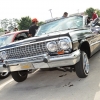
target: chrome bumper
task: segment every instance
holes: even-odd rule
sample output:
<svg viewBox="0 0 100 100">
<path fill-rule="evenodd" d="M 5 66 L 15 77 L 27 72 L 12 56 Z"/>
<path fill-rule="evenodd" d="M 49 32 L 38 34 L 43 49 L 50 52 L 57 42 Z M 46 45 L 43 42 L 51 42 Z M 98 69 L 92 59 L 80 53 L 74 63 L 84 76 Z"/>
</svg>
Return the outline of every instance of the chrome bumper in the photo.
<svg viewBox="0 0 100 100">
<path fill-rule="evenodd" d="M 75 65 L 80 59 L 80 50 L 78 50 L 74 51 L 74 52 L 70 54 L 66 54 L 62 55 L 52 56 L 45 54 L 38 56 L 34 57 L 30 57 L 18 59 L 13 59 L 5 60 L 6 63 L 5 64 L 10 67 L 7 68 L 11 71 L 15 71 L 24 70 L 33 69 L 44 68 L 48 68 L 57 67 L 64 66 Z"/>
<path fill-rule="evenodd" d="M 3 68 L 3 64 L 4 63 L 0 64 L 0 72 L 8 72 L 8 69 L 7 68 Z"/>
</svg>

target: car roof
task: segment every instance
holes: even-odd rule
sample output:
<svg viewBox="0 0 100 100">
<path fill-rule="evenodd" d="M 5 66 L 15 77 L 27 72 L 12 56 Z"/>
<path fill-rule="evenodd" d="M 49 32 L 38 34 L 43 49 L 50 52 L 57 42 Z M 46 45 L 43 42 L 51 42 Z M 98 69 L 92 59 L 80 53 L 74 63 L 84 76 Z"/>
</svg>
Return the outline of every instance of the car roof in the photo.
<svg viewBox="0 0 100 100">
<path fill-rule="evenodd" d="M 18 34 L 22 32 L 28 32 L 30 30 L 19 30 L 21 31 L 12 32 L 5 34 L 4 34 L 0 36 L 5 36 L 14 34 Z"/>
</svg>

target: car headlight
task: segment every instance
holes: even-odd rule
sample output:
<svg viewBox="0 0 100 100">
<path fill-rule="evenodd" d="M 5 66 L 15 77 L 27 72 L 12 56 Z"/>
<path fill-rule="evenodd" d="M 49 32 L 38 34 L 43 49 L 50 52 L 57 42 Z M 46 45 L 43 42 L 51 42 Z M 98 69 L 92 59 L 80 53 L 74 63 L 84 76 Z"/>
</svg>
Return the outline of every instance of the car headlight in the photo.
<svg viewBox="0 0 100 100">
<path fill-rule="evenodd" d="M 57 45 L 55 41 L 51 41 L 53 42 L 48 42 L 46 46 L 47 46 L 47 48 L 50 52 L 54 52 L 57 51 Z"/>
<path fill-rule="evenodd" d="M 7 55 L 5 51 L 1 51 L 3 52 L 0 52 L 0 55 L 2 59 L 6 59 L 7 57 Z"/>
<path fill-rule="evenodd" d="M 59 47 L 64 50 L 67 50 L 72 49 L 72 44 L 70 39 L 68 38 L 63 38 L 65 39 L 61 39 L 58 43 Z"/>
</svg>

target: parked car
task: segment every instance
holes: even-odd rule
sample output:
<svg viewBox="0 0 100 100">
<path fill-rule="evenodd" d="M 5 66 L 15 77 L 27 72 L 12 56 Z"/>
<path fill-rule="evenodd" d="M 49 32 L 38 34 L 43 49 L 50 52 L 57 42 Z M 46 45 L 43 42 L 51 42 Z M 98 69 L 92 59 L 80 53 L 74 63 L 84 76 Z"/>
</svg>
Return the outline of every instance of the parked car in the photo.
<svg viewBox="0 0 100 100">
<path fill-rule="evenodd" d="M 26 39 L 28 36 L 28 30 L 20 30 L 22 31 L 13 32 L 5 34 L 1 36 L 0 37 L 0 48 L 2 48 L 2 47 L 7 45 L 11 43 L 12 42 L 18 41 L 24 39 Z M 0 79 L 3 79 L 9 76 L 10 74 L 10 72 L 6 69 L 5 69 L 1 66 L 3 66 L 3 60 L 4 59 L 0 58 Z"/>
<path fill-rule="evenodd" d="M 96 31 L 91 29 L 96 28 L 97 28 L 97 21 L 94 20 L 90 25 L 87 25 L 87 16 L 85 15 L 75 15 L 65 18 L 56 19 L 49 21 L 51 22 L 47 22 L 39 27 L 35 36 L 31 38 L 16 42 L 17 43 L 8 44 L 10 45 L 1 48 L 0 51 L 0 55 L 3 60 L 4 60 L 3 65 L 4 68 L 8 68 L 11 73 L 12 76 L 15 81 L 20 82 L 25 81 L 28 75 L 27 70 L 32 69 L 45 68 L 62 67 L 62 68 L 66 67 L 66 66 L 75 68 L 76 73 L 79 78 L 84 78 L 88 76 L 89 72 L 89 67 L 90 67 L 88 59 L 95 53 L 99 50 L 100 50 L 100 37 L 99 30 L 95 32 Z"/>
</svg>

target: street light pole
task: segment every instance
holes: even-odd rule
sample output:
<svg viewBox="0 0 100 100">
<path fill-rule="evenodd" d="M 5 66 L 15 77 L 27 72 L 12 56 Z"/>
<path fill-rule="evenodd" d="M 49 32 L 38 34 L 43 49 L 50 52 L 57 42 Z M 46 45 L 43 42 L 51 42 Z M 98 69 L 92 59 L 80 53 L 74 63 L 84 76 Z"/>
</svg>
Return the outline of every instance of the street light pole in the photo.
<svg viewBox="0 0 100 100">
<path fill-rule="evenodd" d="M 53 9 L 49 9 L 51 16 L 51 18 L 53 18 L 51 10 Z"/>
<path fill-rule="evenodd" d="M 79 9 L 77 10 L 78 12 L 79 14 Z"/>
</svg>

